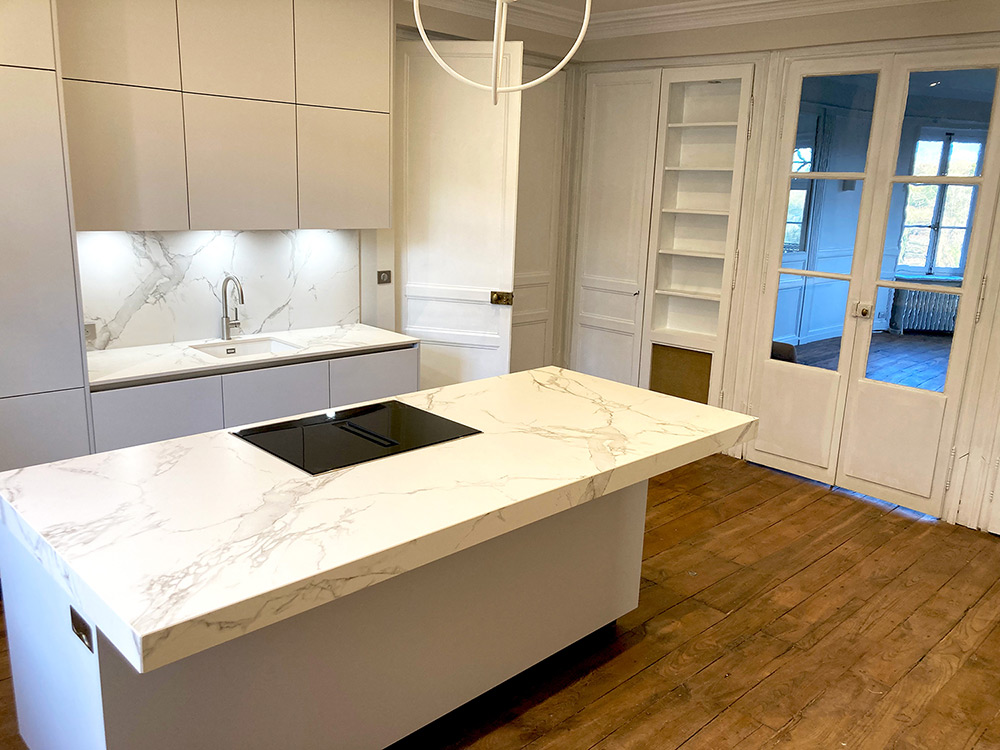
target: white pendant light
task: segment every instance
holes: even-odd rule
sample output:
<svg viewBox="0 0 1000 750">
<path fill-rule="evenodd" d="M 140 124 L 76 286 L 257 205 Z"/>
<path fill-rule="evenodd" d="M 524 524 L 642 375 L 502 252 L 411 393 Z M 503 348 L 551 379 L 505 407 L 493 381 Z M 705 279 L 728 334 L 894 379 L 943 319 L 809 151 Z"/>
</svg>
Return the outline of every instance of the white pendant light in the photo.
<svg viewBox="0 0 1000 750">
<path fill-rule="evenodd" d="M 572 58 L 582 43 L 589 25 L 591 10 L 591 0 L 585 0 L 585 8 L 581 30 L 574 44 L 564 58 L 550 71 L 529 82 L 514 86 L 500 86 L 501 72 L 501 63 L 506 32 L 508 5 L 518 0 L 496 0 L 492 63 L 492 80 L 489 85 L 475 82 L 460 74 L 444 61 L 434 48 L 424 28 L 420 13 L 419 0 L 412 0 L 416 25 L 423 42 L 434 59 L 453 78 L 478 89 L 492 91 L 494 105 L 499 102 L 499 94 L 517 92 L 536 86 L 548 80 L 562 70 Z"/>
</svg>

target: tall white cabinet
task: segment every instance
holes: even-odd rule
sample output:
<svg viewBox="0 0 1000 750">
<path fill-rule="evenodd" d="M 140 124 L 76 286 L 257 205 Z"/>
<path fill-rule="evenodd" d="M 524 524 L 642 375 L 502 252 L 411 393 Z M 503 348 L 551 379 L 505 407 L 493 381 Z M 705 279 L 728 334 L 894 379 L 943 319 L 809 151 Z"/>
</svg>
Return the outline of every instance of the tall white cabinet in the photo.
<svg viewBox="0 0 1000 750">
<path fill-rule="evenodd" d="M 642 337 L 642 320 L 654 169 L 661 70 L 646 70 L 588 73 L 586 83 L 581 183 L 579 197 L 574 306 L 570 361 L 572 369 L 630 384 L 637 383 Z"/>
<path fill-rule="evenodd" d="M 53 45 L 48 3 L 16 3 L 2 14 L 5 38 L 10 33 L 25 43 L 5 50 L 3 61 L 13 65 L 0 65 L 0 101 L 17 104 L 0 107 L 0 243 L 4 266 L 0 278 L 0 316 L 4 338 L 0 360 L 0 470 L 61 459 L 89 452 L 89 447 L 81 329 L 73 251 L 58 92 L 54 58 L 45 59 L 43 42 L 35 41 L 47 36 L 50 51 Z M 14 66 L 47 63 L 44 70 Z"/>
<path fill-rule="evenodd" d="M 575 369 L 699 401 L 716 403 L 720 392 L 731 295 L 738 254 L 739 220 L 751 107 L 753 65 L 744 65 L 596 72 L 587 75 L 577 240 L 574 315 L 571 366 Z"/>
<path fill-rule="evenodd" d="M 724 353 L 736 262 L 743 178 L 748 140 L 753 65 L 741 65 L 665 70 L 662 78 L 658 138 L 647 270 L 640 385 L 716 404 L 721 387 Z"/>
</svg>

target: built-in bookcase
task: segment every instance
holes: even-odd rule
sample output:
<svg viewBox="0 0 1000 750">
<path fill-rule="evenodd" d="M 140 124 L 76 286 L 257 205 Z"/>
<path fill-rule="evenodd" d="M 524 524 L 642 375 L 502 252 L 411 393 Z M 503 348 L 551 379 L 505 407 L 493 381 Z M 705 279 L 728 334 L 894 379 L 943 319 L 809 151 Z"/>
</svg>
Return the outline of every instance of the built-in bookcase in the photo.
<svg viewBox="0 0 1000 750">
<path fill-rule="evenodd" d="M 717 393 L 735 262 L 741 193 L 750 115 L 751 65 L 667 70 L 663 72 L 647 285 L 644 340 L 640 382 L 662 379 L 662 373 L 650 373 L 657 359 L 651 355 L 656 344 L 712 354 L 711 394 Z"/>
</svg>

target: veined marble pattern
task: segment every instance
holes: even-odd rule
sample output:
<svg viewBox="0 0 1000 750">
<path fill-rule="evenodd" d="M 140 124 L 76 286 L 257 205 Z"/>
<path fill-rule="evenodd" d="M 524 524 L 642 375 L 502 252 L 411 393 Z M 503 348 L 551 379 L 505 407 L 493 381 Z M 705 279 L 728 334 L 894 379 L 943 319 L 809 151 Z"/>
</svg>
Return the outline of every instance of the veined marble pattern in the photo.
<svg viewBox="0 0 1000 750">
<path fill-rule="evenodd" d="M 139 671 L 148 671 L 333 600 L 569 508 L 753 438 L 757 421 L 751 417 L 552 367 L 403 395 L 399 400 L 482 430 L 482 434 L 312 477 L 223 430 L 0 474 L 1 520 L 68 590 L 79 607 Z"/>
<path fill-rule="evenodd" d="M 418 343 L 420 339 L 356 323 L 347 325 L 280 332 L 274 337 L 302 348 L 294 352 L 219 359 L 190 347 L 209 341 L 199 340 L 88 352 L 87 359 L 90 385 L 95 390 L 151 383 L 209 374 L 215 371 L 259 367 L 262 363 L 280 360 L 289 362 L 326 355 L 343 354 L 358 354 L 408 346 Z"/>
<path fill-rule="evenodd" d="M 77 235 L 85 322 L 97 324 L 97 339 L 90 349 L 105 349 L 220 337 L 221 329 L 221 280 L 228 271 L 239 277 L 245 291 L 245 304 L 238 307 L 244 333 L 275 332 L 292 329 L 355 323 L 360 320 L 359 232 L 346 230 L 299 230 L 295 231 L 202 231 L 154 233 L 82 232 Z"/>
</svg>

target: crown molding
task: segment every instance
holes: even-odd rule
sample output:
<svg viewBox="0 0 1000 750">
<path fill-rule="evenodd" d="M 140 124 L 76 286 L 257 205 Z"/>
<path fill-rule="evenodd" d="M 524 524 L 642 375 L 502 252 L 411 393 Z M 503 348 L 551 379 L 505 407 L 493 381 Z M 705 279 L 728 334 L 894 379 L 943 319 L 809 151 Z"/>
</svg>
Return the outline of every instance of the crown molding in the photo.
<svg viewBox="0 0 1000 750">
<path fill-rule="evenodd" d="M 825 0 L 818 9 L 816 0 L 682 0 L 665 5 L 624 11 L 612 11 L 595 14 L 587 35 L 589 39 L 605 39 L 748 23 L 773 21 L 791 18 L 901 6 L 932 2 L 937 0 Z"/>
<path fill-rule="evenodd" d="M 607 39 L 793 18 L 936 2 L 940 0 L 824 0 L 818 10 L 816 0 L 679 0 L 668 4 L 618 11 L 593 13 L 587 39 Z M 582 18 L 582 0 L 580 12 L 543 0 L 511 3 L 508 17 L 511 25 L 571 38 L 578 35 Z M 421 0 L 424 5 L 489 20 L 494 18 L 496 0 Z"/>
<path fill-rule="evenodd" d="M 532 0 L 522 3 L 515 2 L 510 4 L 508 10 L 508 21 L 510 25 L 570 38 L 575 38 L 579 33 L 582 21 L 583 0 L 581 0 L 581 12 L 576 12 L 545 0 Z M 422 5 L 493 21 L 495 16 L 495 0 L 421 0 Z M 596 13 L 591 20 L 592 25 Z"/>
</svg>

